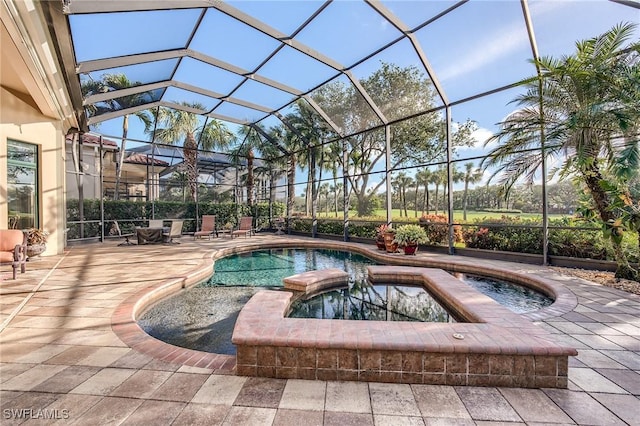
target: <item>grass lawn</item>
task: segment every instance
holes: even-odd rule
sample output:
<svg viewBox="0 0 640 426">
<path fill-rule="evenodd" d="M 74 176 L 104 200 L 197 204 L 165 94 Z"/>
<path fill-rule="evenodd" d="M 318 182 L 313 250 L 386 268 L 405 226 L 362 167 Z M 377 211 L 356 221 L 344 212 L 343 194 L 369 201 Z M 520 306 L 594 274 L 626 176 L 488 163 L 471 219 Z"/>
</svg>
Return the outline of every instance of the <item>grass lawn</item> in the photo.
<svg viewBox="0 0 640 426">
<path fill-rule="evenodd" d="M 467 222 L 472 222 L 478 219 L 482 219 L 499 218 L 503 216 L 518 217 L 525 219 L 537 219 L 542 220 L 542 213 L 511 213 L 489 212 L 483 212 L 471 211 L 467 210 Z M 385 220 L 386 216 L 386 211 L 382 209 L 378 209 L 372 217 L 367 217 L 367 219 Z M 392 209 L 392 219 L 405 220 L 404 211 L 402 213 L 402 218 L 400 215 L 400 209 Z M 463 210 L 454 210 L 454 220 L 457 222 L 463 222 Z M 334 212 L 329 212 L 328 216 L 325 212 L 318 212 L 318 218 L 336 219 Z M 416 220 L 421 216 L 421 212 L 418 212 L 417 217 L 414 211 L 408 209 L 408 220 Z M 557 214 L 550 214 L 548 218 L 561 218 L 567 215 Z M 340 220 L 342 217 L 342 212 L 340 211 L 337 219 Z M 357 217 L 350 215 L 350 218 L 357 220 Z M 440 216 L 444 214 L 442 211 L 439 211 Z M 435 214 L 432 210 L 430 213 Z"/>
</svg>

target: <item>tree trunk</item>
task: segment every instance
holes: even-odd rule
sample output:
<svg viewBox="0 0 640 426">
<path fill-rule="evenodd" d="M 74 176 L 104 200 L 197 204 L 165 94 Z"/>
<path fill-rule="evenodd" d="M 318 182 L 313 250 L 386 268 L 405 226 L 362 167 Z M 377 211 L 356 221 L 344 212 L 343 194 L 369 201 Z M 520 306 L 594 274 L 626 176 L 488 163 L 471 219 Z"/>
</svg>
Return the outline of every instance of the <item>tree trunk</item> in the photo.
<svg viewBox="0 0 640 426">
<path fill-rule="evenodd" d="M 418 203 L 419 187 L 419 183 L 417 179 L 416 180 L 415 190 L 414 203 L 414 217 L 417 218 L 418 216 Z"/>
<path fill-rule="evenodd" d="M 197 145 L 193 134 L 189 132 L 186 137 L 183 150 L 183 154 L 185 159 L 185 163 L 188 183 L 190 192 L 191 200 L 196 201 L 197 181 L 197 172 L 196 168 L 197 158 Z"/>
<path fill-rule="evenodd" d="M 463 202 L 462 200 L 463 208 L 463 221 L 467 222 L 467 204 L 468 188 L 469 180 L 465 178 L 465 183 L 463 195 Z"/>
<path fill-rule="evenodd" d="M 604 180 L 598 168 L 595 164 L 582 171 L 585 182 L 591 194 L 601 219 L 604 224 L 611 224 L 615 219 L 613 212 L 608 209 L 609 199 L 607 194 L 599 184 Z M 621 240 L 613 237 L 610 237 L 613 247 L 614 255 L 617 266 L 615 277 L 620 278 L 640 281 L 640 273 L 630 265 L 621 245 Z"/>
<path fill-rule="evenodd" d="M 358 213 L 359 216 L 366 216 L 368 212 L 368 202 L 369 198 L 366 194 L 356 193 L 356 198 L 357 202 L 356 209 Z"/>
<path fill-rule="evenodd" d="M 404 185 L 402 188 L 402 200 L 405 218 L 408 218 L 407 206 L 406 199 L 406 188 Z"/>
<path fill-rule="evenodd" d="M 287 213 L 289 218 L 293 212 L 295 205 L 295 181 L 296 161 L 295 156 L 291 155 L 289 159 L 289 167 L 287 175 Z"/>
<path fill-rule="evenodd" d="M 252 207 L 253 203 L 254 176 L 253 163 L 254 165 L 254 154 L 253 149 L 249 149 L 247 155 L 247 179 L 246 183 L 247 187 L 247 205 Z"/>
<path fill-rule="evenodd" d="M 123 119 L 123 131 L 120 155 L 117 162 L 116 167 L 117 168 L 116 173 L 115 192 L 114 197 L 115 201 L 119 199 L 119 186 L 121 178 L 124 156 L 125 156 L 126 140 L 128 133 L 128 120 L 129 116 L 125 115 Z"/>
<path fill-rule="evenodd" d="M 338 196 L 340 191 L 339 190 L 337 182 L 337 177 L 335 172 L 333 176 L 334 184 L 334 191 L 335 189 L 334 196 L 334 204 L 335 216 L 337 219 L 338 215 Z"/>
<path fill-rule="evenodd" d="M 425 208 L 427 216 L 429 213 L 429 193 L 428 184 L 425 183 L 424 188 L 423 200 L 422 207 L 422 213 L 425 214 Z"/>
<path fill-rule="evenodd" d="M 311 173 L 311 167 L 309 167 L 307 178 L 307 184 L 305 194 L 305 216 L 310 216 L 312 208 L 312 199 L 313 201 L 312 195 L 314 183 L 314 179 Z"/>
</svg>

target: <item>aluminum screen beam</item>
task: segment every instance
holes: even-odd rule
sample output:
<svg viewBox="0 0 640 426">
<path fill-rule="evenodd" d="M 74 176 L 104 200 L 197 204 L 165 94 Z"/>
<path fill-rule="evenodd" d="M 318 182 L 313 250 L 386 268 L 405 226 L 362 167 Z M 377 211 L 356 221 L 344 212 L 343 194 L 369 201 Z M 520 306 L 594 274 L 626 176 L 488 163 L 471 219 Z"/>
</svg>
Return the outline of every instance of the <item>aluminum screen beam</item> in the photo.
<svg viewBox="0 0 640 426">
<path fill-rule="evenodd" d="M 122 12 L 145 11 L 171 9 L 198 8 L 206 8 L 211 6 L 212 1 L 208 0 L 155 0 L 153 1 L 145 0 L 68 0 L 64 7 L 64 13 L 69 14 L 80 14 L 99 13 Z"/>
<path fill-rule="evenodd" d="M 87 61 L 79 63 L 76 69 L 76 73 L 88 73 L 94 71 L 140 64 L 144 63 L 170 59 L 179 59 L 185 57 L 190 57 L 232 73 L 245 77 L 297 96 L 303 95 L 301 91 L 282 83 L 256 74 L 244 69 L 191 49 L 175 49 L 158 52 L 153 52 Z"/>
<path fill-rule="evenodd" d="M 364 1 L 385 19 L 406 36 L 411 43 L 422 64 L 426 70 L 435 88 L 446 106 L 449 104 L 448 99 L 442 86 L 437 78 L 434 70 L 425 55 L 419 42 L 412 31 L 398 18 L 379 1 L 369 0 Z"/>
</svg>

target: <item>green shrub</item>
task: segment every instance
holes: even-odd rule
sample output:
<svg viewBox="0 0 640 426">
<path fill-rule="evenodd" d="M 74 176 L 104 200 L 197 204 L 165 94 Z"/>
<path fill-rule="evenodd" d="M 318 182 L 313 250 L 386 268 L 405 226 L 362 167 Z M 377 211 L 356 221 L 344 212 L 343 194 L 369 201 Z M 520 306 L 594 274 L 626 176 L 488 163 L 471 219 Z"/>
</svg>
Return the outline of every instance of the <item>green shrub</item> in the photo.
<svg viewBox="0 0 640 426">
<path fill-rule="evenodd" d="M 351 237 L 374 238 L 376 237 L 376 228 L 381 224 L 374 222 L 349 222 L 349 234 Z"/>
<path fill-rule="evenodd" d="M 471 248 L 538 254 L 542 254 L 543 238 L 540 220 L 504 216 L 499 219 L 479 219 L 475 221 L 476 225 L 466 227 L 463 233 L 466 247 Z M 597 224 L 585 222 L 570 218 L 549 220 L 548 247 L 549 255 L 594 259 L 599 260 L 614 260 L 611 244 L 603 235 Z M 629 237 L 623 241 L 623 248 L 629 262 L 638 262 L 638 248 L 634 245 L 635 237 L 629 233 Z M 580 228 L 595 228 L 590 230 Z"/>
<path fill-rule="evenodd" d="M 426 230 L 430 244 L 437 245 L 448 245 L 449 238 L 448 231 L 449 229 L 447 216 L 442 215 L 430 214 L 428 215 L 424 215 L 419 219 L 420 225 Z M 454 242 L 463 242 L 463 234 L 460 226 L 456 225 L 454 228 Z"/>
<path fill-rule="evenodd" d="M 311 232 L 312 230 L 312 219 L 294 218 L 291 221 L 290 226 L 293 231 L 302 232 Z"/>
<path fill-rule="evenodd" d="M 539 221 L 531 219 L 523 219 L 516 217 L 501 216 L 501 218 L 481 219 L 476 220 L 477 226 L 466 227 L 463 233 L 463 237 L 466 247 L 490 250 L 497 250 L 536 254 L 542 254 L 543 236 Z"/>
</svg>

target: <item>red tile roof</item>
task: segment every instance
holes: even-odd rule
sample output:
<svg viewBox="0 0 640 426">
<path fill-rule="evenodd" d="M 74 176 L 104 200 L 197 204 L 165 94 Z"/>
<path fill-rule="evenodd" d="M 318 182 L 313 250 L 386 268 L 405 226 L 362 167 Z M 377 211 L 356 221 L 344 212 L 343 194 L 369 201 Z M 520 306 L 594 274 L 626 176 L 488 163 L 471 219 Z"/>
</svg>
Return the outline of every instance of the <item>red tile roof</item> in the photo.
<svg viewBox="0 0 640 426">
<path fill-rule="evenodd" d="M 96 135 L 85 133 L 82 137 L 83 144 L 92 145 L 100 145 L 100 137 Z M 104 147 L 114 148 L 118 148 L 118 144 L 111 140 L 103 138 L 102 141 Z M 72 135 L 67 135 L 66 138 L 67 143 L 72 143 Z"/>
<path fill-rule="evenodd" d="M 131 155 L 124 160 L 125 163 L 139 164 L 146 165 L 153 165 L 166 167 L 169 166 L 169 163 L 158 159 L 153 158 L 145 154 L 137 153 Z"/>
</svg>

